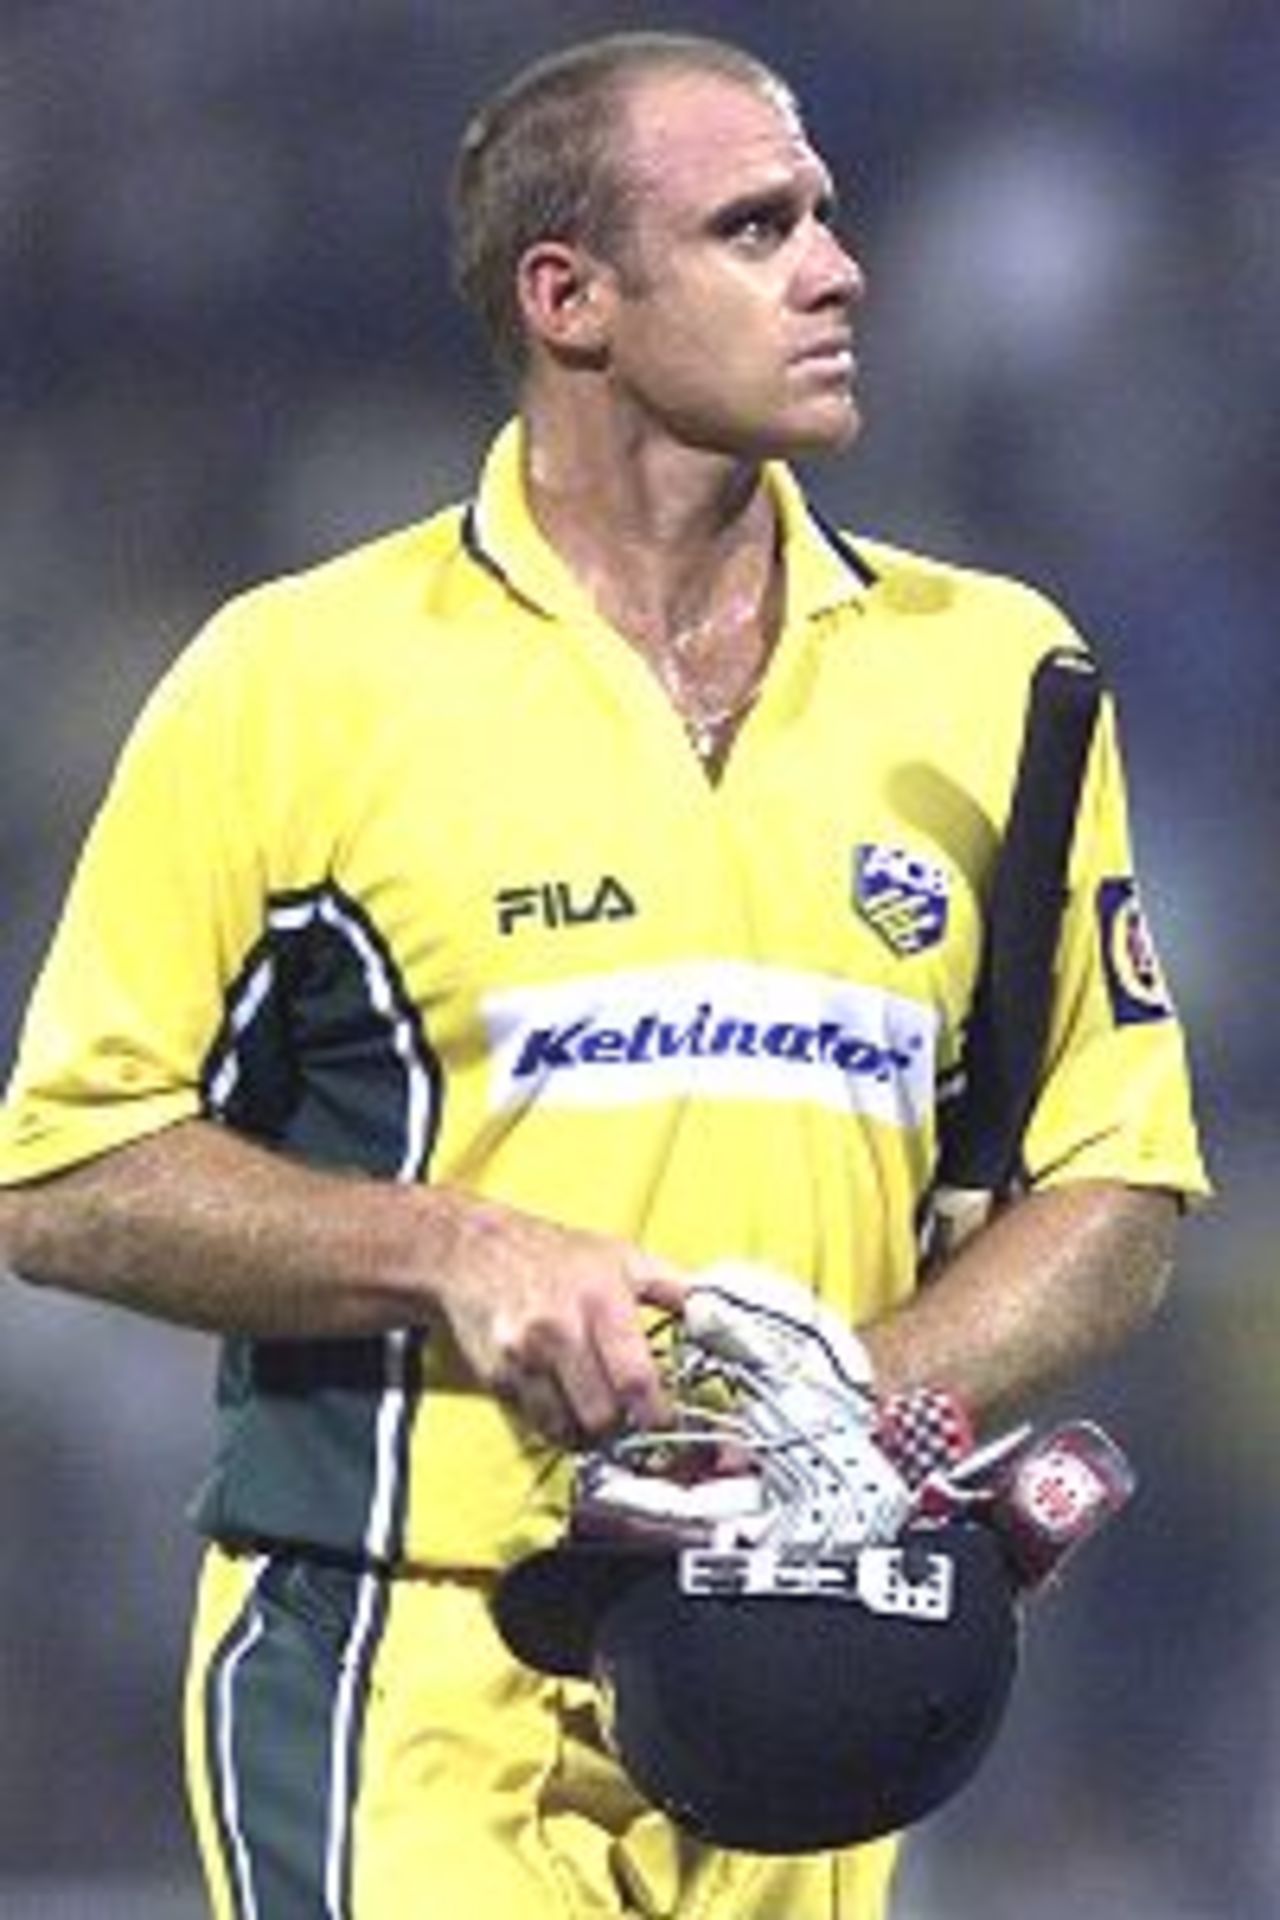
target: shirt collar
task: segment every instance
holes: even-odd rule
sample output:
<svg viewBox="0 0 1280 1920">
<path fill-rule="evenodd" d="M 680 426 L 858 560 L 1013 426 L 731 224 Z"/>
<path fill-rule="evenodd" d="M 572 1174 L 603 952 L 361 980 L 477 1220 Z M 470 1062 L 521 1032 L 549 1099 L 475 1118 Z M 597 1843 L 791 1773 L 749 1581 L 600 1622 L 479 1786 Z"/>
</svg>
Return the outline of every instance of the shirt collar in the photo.
<svg viewBox="0 0 1280 1920">
<path fill-rule="evenodd" d="M 519 420 L 511 420 L 493 440 L 483 464 L 477 493 L 465 516 L 464 537 L 474 558 L 502 578 L 509 589 L 543 612 L 554 615 L 583 610 L 587 598 L 573 573 L 534 523 L 525 498 L 522 470 L 523 428 Z M 877 576 L 851 539 L 830 525 L 808 501 L 789 466 L 772 460 L 764 470 L 777 507 L 786 579 L 787 623 L 804 620 L 838 607 L 862 602 Z"/>
</svg>

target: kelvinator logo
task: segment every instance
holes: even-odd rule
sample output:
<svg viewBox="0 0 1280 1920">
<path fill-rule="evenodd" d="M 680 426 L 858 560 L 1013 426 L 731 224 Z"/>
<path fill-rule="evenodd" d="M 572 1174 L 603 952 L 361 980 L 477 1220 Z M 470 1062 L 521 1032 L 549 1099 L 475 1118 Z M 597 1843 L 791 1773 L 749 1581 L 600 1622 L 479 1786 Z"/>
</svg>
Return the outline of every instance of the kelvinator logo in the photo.
<svg viewBox="0 0 1280 1920">
<path fill-rule="evenodd" d="M 700 1002 L 690 1019 L 671 1022 L 652 1010 L 621 1028 L 586 1017 L 563 1025 L 536 1027 L 527 1035 L 512 1070 L 515 1078 L 588 1064 L 609 1063 L 638 1064 L 672 1058 L 707 1058 L 729 1054 L 749 1058 L 760 1057 L 806 1064 L 832 1064 L 845 1073 L 868 1074 L 882 1082 L 911 1069 L 911 1050 L 868 1038 L 828 1019 L 812 1024 L 783 1019 L 763 1023 L 718 1012 L 709 1001 Z"/>
<path fill-rule="evenodd" d="M 816 974 L 735 962 L 691 962 L 667 968 L 588 977 L 490 996 L 485 1009 L 494 1058 L 494 1105 L 503 1108 L 535 1101 L 582 1106 L 605 1106 L 690 1095 L 801 1102 L 861 1111 L 907 1126 L 919 1122 L 933 1100 L 935 1013 L 923 1003 Z"/>
</svg>

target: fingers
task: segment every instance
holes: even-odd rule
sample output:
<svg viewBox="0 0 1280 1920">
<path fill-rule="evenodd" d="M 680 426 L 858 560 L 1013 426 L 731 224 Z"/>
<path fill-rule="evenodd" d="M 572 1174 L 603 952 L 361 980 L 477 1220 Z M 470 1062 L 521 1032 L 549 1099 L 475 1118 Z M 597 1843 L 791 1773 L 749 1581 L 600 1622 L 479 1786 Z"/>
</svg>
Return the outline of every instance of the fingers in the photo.
<svg viewBox="0 0 1280 1920">
<path fill-rule="evenodd" d="M 635 1292 L 617 1290 L 600 1301 L 591 1329 L 593 1350 L 600 1376 L 607 1384 L 609 1403 L 608 1427 L 661 1425 L 670 1418 L 670 1402 L 637 1305 L 642 1299 L 652 1304 L 674 1307 L 678 1302 L 674 1294 L 658 1299 L 648 1290 Z"/>
<path fill-rule="evenodd" d="M 670 1418 L 670 1404 L 639 1308 L 642 1303 L 676 1311 L 684 1298 L 684 1284 L 677 1273 L 639 1256 L 600 1259 L 599 1251 L 589 1270 L 563 1270 L 534 1313 L 517 1327 L 508 1327 L 499 1390 L 505 1400 L 543 1436 L 558 1445 L 584 1444 L 625 1427 L 662 1425 Z"/>
<path fill-rule="evenodd" d="M 574 1444 L 601 1438 L 624 1427 L 659 1425 L 669 1416 L 669 1402 L 632 1292 L 613 1277 L 582 1287 L 574 1312 L 543 1324 L 512 1363 L 510 1395 L 524 1417 L 555 1444 Z"/>
<path fill-rule="evenodd" d="M 506 1385 L 498 1390 L 498 1396 L 524 1424 L 554 1446 L 568 1448 L 579 1445 L 584 1435 L 554 1375 L 549 1373 L 526 1371 L 512 1377 Z"/>
<path fill-rule="evenodd" d="M 474 1377 L 552 1444 L 571 1445 L 599 1439 L 623 1427 L 661 1424 L 670 1417 L 669 1401 L 646 1333 L 642 1308 L 680 1311 L 688 1285 L 677 1269 L 631 1245 L 488 1205 L 467 1218 L 485 1229 L 458 1238 L 456 1259 L 436 1278 L 437 1296 Z"/>
<path fill-rule="evenodd" d="M 645 1255 L 635 1257 L 629 1277 L 636 1300 L 672 1312 L 682 1312 L 691 1284 L 689 1278 L 673 1265 Z"/>
</svg>

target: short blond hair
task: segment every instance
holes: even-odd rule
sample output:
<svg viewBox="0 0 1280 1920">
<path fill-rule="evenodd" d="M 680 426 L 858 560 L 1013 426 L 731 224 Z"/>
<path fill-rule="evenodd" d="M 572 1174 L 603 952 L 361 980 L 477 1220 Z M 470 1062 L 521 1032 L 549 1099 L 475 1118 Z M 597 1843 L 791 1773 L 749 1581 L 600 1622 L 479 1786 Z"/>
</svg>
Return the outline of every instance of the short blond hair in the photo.
<svg viewBox="0 0 1280 1920">
<path fill-rule="evenodd" d="M 461 298 L 479 319 L 500 368 L 518 379 L 526 364 L 527 344 L 516 288 L 517 265 L 529 246 L 546 239 L 583 244 L 616 267 L 624 268 L 632 204 L 630 184 L 618 157 L 616 135 L 626 94 L 639 82 L 661 73 L 712 74 L 791 102 L 790 89 L 766 64 L 736 45 L 701 35 L 628 31 L 581 42 L 529 65 L 475 111 L 463 134 L 455 163 L 450 201 L 453 282 Z"/>
</svg>

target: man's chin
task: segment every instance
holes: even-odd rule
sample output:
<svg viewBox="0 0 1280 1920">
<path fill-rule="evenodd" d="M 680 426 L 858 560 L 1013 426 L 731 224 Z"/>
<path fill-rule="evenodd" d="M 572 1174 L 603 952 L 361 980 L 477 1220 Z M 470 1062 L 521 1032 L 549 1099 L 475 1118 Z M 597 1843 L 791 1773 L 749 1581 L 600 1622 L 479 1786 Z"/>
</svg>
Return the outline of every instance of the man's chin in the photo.
<svg viewBox="0 0 1280 1920">
<path fill-rule="evenodd" d="M 738 420 L 727 428 L 722 422 L 695 432 L 686 425 L 682 433 L 687 446 L 736 459 L 792 459 L 838 453 L 851 445 L 860 435 L 864 418 L 852 397 L 845 395 L 775 410 L 771 417 Z"/>
<path fill-rule="evenodd" d="M 857 440 L 863 428 L 863 415 L 855 402 L 849 398 L 820 407 L 812 406 L 787 421 L 773 450 L 776 457 L 812 455 L 842 452 Z"/>
</svg>

